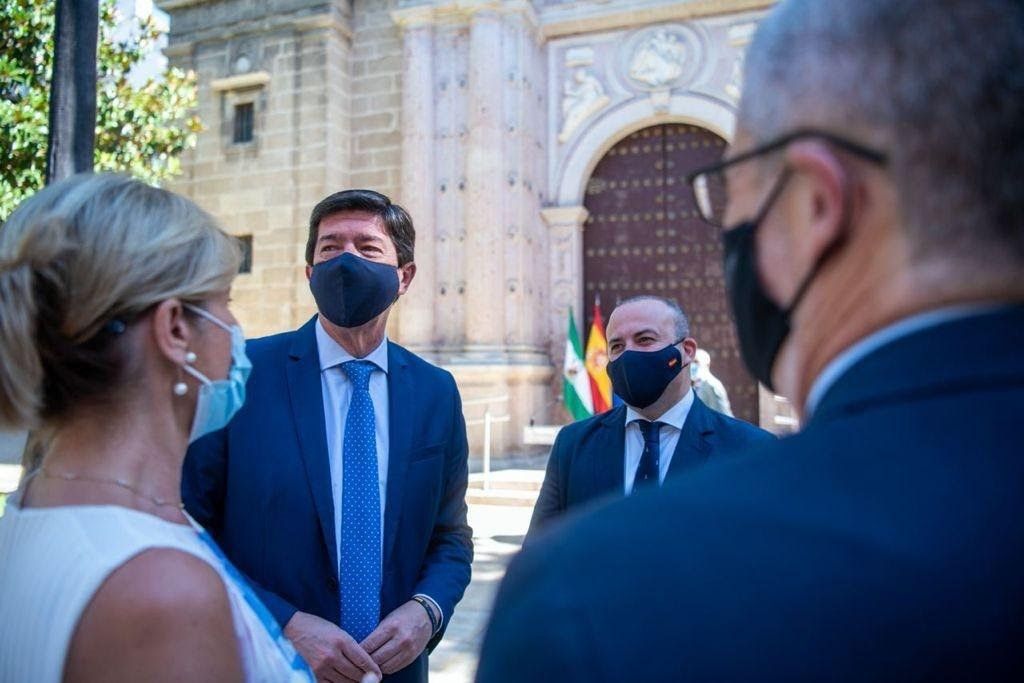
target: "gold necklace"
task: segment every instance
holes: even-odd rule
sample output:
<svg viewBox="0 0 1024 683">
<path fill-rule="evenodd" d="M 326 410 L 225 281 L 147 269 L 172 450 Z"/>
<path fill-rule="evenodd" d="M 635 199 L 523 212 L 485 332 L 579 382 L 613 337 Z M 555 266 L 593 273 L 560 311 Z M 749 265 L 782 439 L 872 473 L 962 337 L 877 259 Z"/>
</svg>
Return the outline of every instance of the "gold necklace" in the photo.
<svg viewBox="0 0 1024 683">
<path fill-rule="evenodd" d="M 184 511 L 184 503 L 180 500 L 166 500 L 146 495 L 127 482 L 121 479 L 110 479 L 90 477 L 72 473 L 62 473 L 52 472 L 42 466 L 38 471 L 45 477 L 53 479 L 58 479 L 71 482 L 85 482 L 118 486 L 160 507 L 175 507 Z"/>
</svg>

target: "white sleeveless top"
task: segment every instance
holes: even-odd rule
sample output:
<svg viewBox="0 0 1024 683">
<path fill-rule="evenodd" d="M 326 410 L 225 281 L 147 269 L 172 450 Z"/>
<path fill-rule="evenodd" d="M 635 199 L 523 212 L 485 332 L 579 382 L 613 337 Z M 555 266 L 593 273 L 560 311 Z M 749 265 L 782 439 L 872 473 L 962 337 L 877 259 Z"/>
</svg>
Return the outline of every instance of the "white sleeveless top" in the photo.
<svg viewBox="0 0 1024 683">
<path fill-rule="evenodd" d="M 117 506 L 67 506 L 43 508 L 20 508 L 19 494 L 12 496 L 0 521 L 0 682 L 29 681 L 36 683 L 59 683 L 63 677 L 64 663 L 73 633 L 84 610 L 100 586 L 113 571 L 141 552 L 156 548 L 169 548 L 189 553 L 207 562 L 218 572 L 227 588 L 246 681 L 286 682 L 313 681 L 309 669 L 284 636 L 275 620 L 206 533 L 193 522 L 195 528 L 170 522 L 145 513 Z"/>
</svg>

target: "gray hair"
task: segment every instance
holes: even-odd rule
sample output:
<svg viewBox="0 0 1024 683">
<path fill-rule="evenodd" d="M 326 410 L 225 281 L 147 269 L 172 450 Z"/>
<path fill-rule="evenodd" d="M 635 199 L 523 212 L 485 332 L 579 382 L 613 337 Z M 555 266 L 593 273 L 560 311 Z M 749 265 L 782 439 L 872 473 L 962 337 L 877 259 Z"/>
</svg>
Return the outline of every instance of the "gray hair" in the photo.
<svg viewBox="0 0 1024 683">
<path fill-rule="evenodd" d="M 848 135 L 888 153 L 892 176 L 907 231 L 918 259 L 939 256 L 969 265 L 983 263 L 1012 274 L 1024 265 L 1024 193 L 1020 184 L 1024 156 L 1024 3 L 1012 0 L 785 0 L 765 19 L 749 49 L 739 119 L 744 130 L 763 141 L 798 127 L 813 126 Z"/>
<path fill-rule="evenodd" d="M 0 428 L 34 427 L 59 417 L 79 401 L 102 398 L 119 386 L 127 360 L 118 332 L 160 301 L 176 297 L 196 304 L 229 287 L 238 269 L 241 254 L 237 242 L 222 231 L 212 217 L 187 199 L 123 176 L 80 174 L 45 188 L 22 203 L 0 229 Z"/>
<path fill-rule="evenodd" d="M 675 299 L 656 296 L 654 295 L 635 295 L 619 301 L 615 307 L 616 309 L 627 304 L 644 301 L 653 301 L 661 303 L 671 310 L 673 315 L 674 331 L 677 340 L 685 339 L 690 336 L 690 327 L 688 317 L 682 308 Z"/>
</svg>

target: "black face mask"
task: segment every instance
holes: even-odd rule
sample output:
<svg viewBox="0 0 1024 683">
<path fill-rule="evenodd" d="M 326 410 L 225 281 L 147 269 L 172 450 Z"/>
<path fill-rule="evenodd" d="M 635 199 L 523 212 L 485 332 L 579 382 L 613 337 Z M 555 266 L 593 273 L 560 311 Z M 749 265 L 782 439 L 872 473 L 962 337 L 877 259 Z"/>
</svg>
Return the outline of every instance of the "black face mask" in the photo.
<svg viewBox="0 0 1024 683">
<path fill-rule="evenodd" d="M 627 350 L 614 360 L 608 363 L 607 370 L 612 383 L 613 390 L 627 405 L 639 409 L 646 408 L 658 400 L 672 381 L 676 378 L 687 364 L 683 363 L 682 355 L 675 345 L 684 340 L 680 339 L 670 345 L 656 351 L 646 351 Z"/>
<path fill-rule="evenodd" d="M 310 279 L 310 287 L 320 313 L 329 321 L 337 326 L 347 328 L 358 327 L 372 320 L 389 308 L 397 299 L 400 284 L 396 266 L 373 262 L 347 252 L 342 255 L 320 263 L 313 267 Z"/>
<path fill-rule="evenodd" d="M 757 265 L 756 234 L 760 219 L 743 223 L 723 233 L 725 282 L 737 329 L 742 359 L 754 378 L 774 392 L 771 373 L 780 348 L 791 331 L 791 316 L 799 304 L 813 279 L 839 242 L 834 243 L 824 251 L 798 288 L 797 292 L 789 306 L 783 309 L 769 298 L 760 280 Z"/>
</svg>

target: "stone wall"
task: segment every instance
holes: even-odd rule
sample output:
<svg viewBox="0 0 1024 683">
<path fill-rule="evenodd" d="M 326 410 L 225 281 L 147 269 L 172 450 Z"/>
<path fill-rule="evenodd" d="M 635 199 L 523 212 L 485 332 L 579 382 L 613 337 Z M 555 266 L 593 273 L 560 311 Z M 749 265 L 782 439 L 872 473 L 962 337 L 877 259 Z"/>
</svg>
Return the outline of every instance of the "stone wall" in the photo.
<svg viewBox="0 0 1024 683">
<path fill-rule="evenodd" d="M 196 147 L 183 161 L 186 174 L 170 186 L 212 212 L 232 234 L 252 237 L 252 271 L 237 278 L 233 291 L 234 309 L 248 335 L 257 336 L 289 329 L 306 320 L 314 310 L 302 268 L 308 210 L 329 191 L 348 185 L 350 160 L 348 10 L 345 2 L 235 2 L 188 3 L 163 2 L 162 7 L 173 12 L 172 35 L 166 53 L 173 64 L 196 71 L 199 78 L 199 114 L 205 128 Z M 236 105 L 252 102 L 254 109 L 253 140 L 241 143 L 233 142 Z"/>
<path fill-rule="evenodd" d="M 356 0 L 353 8 L 351 64 L 351 124 L 352 150 L 349 179 L 351 186 L 376 190 L 397 200 L 400 195 L 401 153 L 402 43 L 399 30 L 390 17 L 395 0 Z"/>
</svg>

